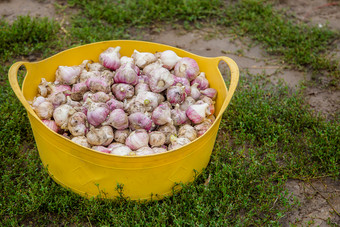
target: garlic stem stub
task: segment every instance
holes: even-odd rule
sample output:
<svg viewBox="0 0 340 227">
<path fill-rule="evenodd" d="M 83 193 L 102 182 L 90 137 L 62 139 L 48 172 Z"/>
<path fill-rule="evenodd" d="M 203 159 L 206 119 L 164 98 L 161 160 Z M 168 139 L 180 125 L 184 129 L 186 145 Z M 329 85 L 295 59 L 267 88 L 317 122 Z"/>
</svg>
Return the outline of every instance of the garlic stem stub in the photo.
<svg viewBox="0 0 340 227">
<path fill-rule="evenodd" d="M 121 46 L 108 48 L 99 54 L 99 62 L 84 60 L 80 65 L 66 66 L 60 66 L 55 70 L 55 81 L 48 81 L 43 77 L 37 88 L 37 96 L 29 102 L 36 114 L 48 128 L 77 144 L 95 150 L 103 155 L 134 156 L 156 155 L 180 148 L 204 135 L 214 122 L 215 102 L 217 95 L 217 89 L 211 88 L 205 73 L 200 71 L 199 66 L 194 59 L 177 55 L 176 51 L 168 50 L 154 53 L 142 52 L 135 50 L 131 56 L 120 56 Z"/>
</svg>

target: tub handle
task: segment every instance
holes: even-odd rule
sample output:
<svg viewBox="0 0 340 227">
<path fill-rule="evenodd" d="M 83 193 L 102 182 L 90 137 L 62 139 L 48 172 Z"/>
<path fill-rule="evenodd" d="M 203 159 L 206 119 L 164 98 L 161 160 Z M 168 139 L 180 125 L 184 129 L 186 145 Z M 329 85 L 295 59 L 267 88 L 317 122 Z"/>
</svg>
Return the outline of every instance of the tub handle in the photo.
<svg viewBox="0 0 340 227">
<path fill-rule="evenodd" d="M 12 88 L 17 97 L 21 103 L 22 103 L 26 110 L 30 112 L 34 115 L 35 115 L 32 109 L 27 101 L 24 96 L 18 82 L 17 75 L 19 68 L 24 65 L 27 68 L 29 66 L 29 62 L 15 62 L 10 68 L 8 74 L 9 81 Z"/>
<path fill-rule="evenodd" d="M 221 108 L 221 110 L 225 110 L 229 103 L 236 89 L 239 79 L 239 69 L 235 61 L 228 57 L 224 56 L 220 56 L 213 59 L 216 60 L 217 66 L 218 68 L 218 64 L 222 61 L 226 62 L 229 67 L 231 74 L 231 78 L 230 85 L 228 89 L 227 95 L 223 104 Z"/>
</svg>

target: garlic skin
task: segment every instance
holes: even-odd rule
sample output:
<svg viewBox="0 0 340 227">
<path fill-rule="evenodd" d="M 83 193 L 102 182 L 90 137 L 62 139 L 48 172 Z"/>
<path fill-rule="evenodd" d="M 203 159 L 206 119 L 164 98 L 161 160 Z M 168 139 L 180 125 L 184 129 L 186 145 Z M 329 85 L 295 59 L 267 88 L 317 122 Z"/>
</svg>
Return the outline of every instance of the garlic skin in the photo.
<svg viewBox="0 0 340 227">
<path fill-rule="evenodd" d="M 209 104 L 205 103 L 201 103 L 203 104 L 196 104 L 189 106 L 189 107 L 186 112 L 187 117 L 195 124 L 198 124 L 204 121 L 205 117 L 208 115 L 210 115 L 209 108 Z"/>
<path fill-rule="evenodd" d="M 201 72 L 195 79 L 191 81 L 191 85 L 195 84 L 196 83 L 199 85 L 197 86 L 199 90 L 204 90 L 208 88 L 209 86 L 209 81 L 206 79 L 205 74 L 204 72 Z"/>
<path fill-rule="evenodd" d="M 132 63 L 127 63 L 125 64 L 120 66 L 117 70 L 115 75 L 114 76 L 114 82 L 117 83 L 124 83 L 134 85 L 136 85 L 138 82 L 139 68 L 135 65 Z"/>
<path fill-rule="evenodd" d="M 134 93 L 134 87 L 132 85 L 121 83 L 117 84 L 112 85 L 112 92 L 116 98 L 117 99 L 120 101 L 124 101 L 122 100 L 127 99 L 133 97 Z"/>
<path fill-rule="evenodd" d="M 125 143 L 130 149 L 135 151 L 142 147 L 144 147 L 148 146 L 149 140 L 149 136 L 145 129 L 138 129 L 134 131 L 126 138 L 126 142 Z"/>
<path fill-rule="evenodd" d="M 194 83 L 191 87 L 191 96 L 193 99 L 198 100 L 200 98 L 201 94 L 201 93 L 198 88 L 198 83 Z"/>
<path fill-rule="evenodd" d="M 175 76 L 179 77 L 183 77 L 188 79 L 190 81 L 194 80 L 198 75 L 199 73 L 199 67 L 197 63 L 194 59 L 186 57 L 184 57 L 178 61 L 174 68 Z"/>
<path fill-rule="evenodd" d="M 102 92 L 109 93 L 110 91 L 110 84 L 108 84 L 104 79 L 103 81 L 101 77 L 90 77 L 92 78 L 88 78 L 85 83 L 89 90 L 94 93 L 102 91 Z"/>
<path fill-rule="evenodd" d="M 203 135 L 211 126 L 212 124 L 211 120 L 207 119 L 206 119 L 201 123 L 194 126 L 194 127 L 197 133 L 198 138 L 199 137 Z"/>
<path fill-rule="evenodd" d="M 133 60 L 134 59 L 136 65 L 140 68 L 144 68 L 145 66 L 150 64 L 156 61 L 157 61 L 157 57 L 153 54 L 148 52 L 140 52 L 136 50 L 135 49 L 132 55 Z"/>
<path fill-rule="evenodd" d="M 105 67 L 112 70 L 117 70 L 120 66 L 121 65 L 120 58 L 120 54 L 119 52 L 121 48 L 122 47 L 118 46 L 114 48 L 112 47 L 110 47 L 99 55 L 99 62 Z"/>
<path fill-rule="evenodd" d="M 155 124 L 159 125 L 163 125 L 167 123 L 172 123 L 171 114 L 171 108 L 170 104 L 167 103 L 169 102 L 163 102 L 157 107 L 155 109 L 152 113 L 152 120 Z"/>
<path fill-rule="evenodd" d="M 155 154 L 154 150 L 151 148 L 147 146 L 143 147 L 142 147 L 138 149 L 132 154 L 129 155 L 131 155 L 142 156 Z"/>
<path fill-rule="evenodd" d="M 189 107 L 190 106 L 196 103 L 196 102 L 191 96 L 187 96 L 182 104 L 180 104 L 180 109 L 184 111 L 186 111 Z"/>
<path fill-rule="evenodd" d="M 165 144 L 166 145 L 170 144 L 171 140 L 170 142 L 170 137 L 173 135 L 177 135 L 177 130 L 175 126 L 169 123 L 168 123 L 164 125 L 163 125 L 158 128 L 158 132 L 159 131 L 164 133 L 166 137 Z"/>
<path fill-rule="evenodd" d="M 174 82 L 174 77 L 170 72 L 170 71 L 162 67 L 152 70 L 148 75 L 149 79 L 149 85 L 152 92 L 159 93 L 165 90 L 171 86 Z"/>
<path fill-rule="evenodd" d="M 171 143 L 168 148 L 170 150 L 178 149 L 179 148 L 191 142 L 189 139 L 182 137 L 183 138 L 178 138 L 175 136 L 171 136 Z"/>
<path fill-rule="evenodd" d="M 58 84 L 62 84 L 71 85 L 77 82 L 78 79 L 82 70 L 81 67 L 77 66 L 70 66 L 72 67 L 66 66 L 59 66 L 55 73 L 56 77 L 55 83 Z"/>
<path fill-rule="evenodd" d="M 87 122 L 87 118 L 85 114 L 81 112 L 77 112 L 70 116 L 68 120 L 68 124 L 67 128 L 73 136 L 83 136 L 86 134 L 87 130 L 86 124 Z"/>
<path fill-rule="evenodd" d="M 120 130 L 128 128 L 129 124 L 128 117 L 124 110 L 120 109 L 114 109 L 109 115 L 106 120 L 101 124 L 104 125 L 109 125 L 115 128 L 116 129 Z"/>
<path fill-rule="evenodd" d="M 129 120 L 129 126 L 131 130 L 141 129 L 145 129 L 146 131 L 150 131 L 153 125 L 153 121 L 144 113 L 140 112 L 137 112 L 130 114 L 128 118 Z"/>
<path fill-rule="evenodd" d="M 215 100 L 217 95 L 217 90 L 213 88 L 208 88 L 204 90 L 201 90 L 201 94 L 207 96 L 213 100 Z"/>
<path fill-rule="evenodd" d="M 88 132 L 86 136 L 88 143 L 92 145 L 93 146 L 106 146 L 110 144 L 113 140 L 113 130 L 111 126 L 103 126 L 99 128 L 91 127 L 89 132 Z"/>
<path fill-rule="evenodd" d="M 149 143 L 151 146 L 152 147 L 158 147 L 164 145 L 166 138 L 165 134 L 163 132 L 157 131 L 153 131 L 149 133 Z"/>
<path fill-rule="evenodd" d="M 76 111 L 73 107 L 67 104 L 64 104 L 56 108 L 53 112 L 53 117 L 55 121 L 56 124 L 63 129 L 67 129 L 67 126 L 69 117 L 73 115 Z"/>
<path fill-rule="evenodd" d="M 110 111 L 108 107 L 105 103 L 97 103 L 93 102 L 90 98 L 87 98 L 85 105 L 87 105 L 88 106 L 87 111 L 87 118 L 89 123 L 94 126 L 98 126 L 103 122 L 105 121 Z"/>
<path fill-rule="evenodd" d="M 184 124 L 189 120 L 186 115 L 186 112 L 180 109 L 179 104 L 176 104 L 174 109 L 171 110 L 171 118 L 173 122 L 173 123 L 175 126 L 179 126 Z"/>
<path fill-rule="evenodd" d="M 180 127 L 178 131 L 178 138 L 186 138 L 190 140 L 191 141 L 195 140 L 197 137 L 197 133 L 194 127 L 188 124 L 187 124 L 180 126 Z"/>
<path fill-rule="evenodd" d="M 163 67 L 169 70 L 173 69 L 177 62 L 181 59 L 174 51 L 170 50 L 167 50 L 160 53 L 157 53 L 158 56 L 159 54 L 159 58 L 163 64 Z"/>
<path fill-rule="evenodd" d="M 124 106 L 123 102 L 119 101 L 112 97 L 111 96 L 110 101 L 109 99 L 106 103 L 110 110 L 111 111 L 113 111 L 115 109 L 123 109 L 124 107 Z"/>
<path fill-rule="evenodd" d="M 126 138 L 129 136 L 130 132 L 128 129 L 125 129 L 121 130 L 116 130 L 114 133 L 114 140 L 120 143 L 125 144 Z"/>
<path fill-rule="evenodd" d="M 74 137 L 70 140 L 72 141 L 73 141 L 73 142 L 88 148 L 91 148 L 91 145 L 87 142 L 87 138 L 84 136 L 76 136 L 78 137 Z"/>
<path fill-rule="evenodd" d="M 109 154 L 111 153 L 111 150 L 108 148 L 104 146 L 92 146 L 92 149 L 97 151 Z"/>
<path fill-rule="evenodd" d="M 43 123 L 53 131 L 57 133 L 60 131 L 60 127 L 56 124 L 54 120 L 42 120 Z"/>
<path fill-rule="evenodd" d="M 179 104 L 183 103 L 186 97 L 185 87 L 183 86 L 172 86 L 167 89 L 167 91 L 166 96 L 168 101 L 173 105 Z"/>
</svg>

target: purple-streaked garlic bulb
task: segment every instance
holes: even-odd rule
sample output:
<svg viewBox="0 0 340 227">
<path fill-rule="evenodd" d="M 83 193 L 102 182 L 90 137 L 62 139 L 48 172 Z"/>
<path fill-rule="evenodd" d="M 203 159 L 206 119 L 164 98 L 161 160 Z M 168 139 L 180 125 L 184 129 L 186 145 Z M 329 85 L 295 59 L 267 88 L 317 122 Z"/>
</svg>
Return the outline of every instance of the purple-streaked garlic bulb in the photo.
<svg viewBox="0 0 340 227">
<path fill-rule="evenodd" d="M 191 96 L 187 96 L 182 104 L 180 104 L 180 109 L 184 111 L 186 111 L 188 108 L 190 106 L 196 103 L 196 102 Z"/>
<path fill-rule="evenodd" d="M 86 84 L 85 82 L 81 82 L 74 84 L 72 87 L 71 94 L 70 96 L 72 100 L 77 101 L 81 101 L 83 98 L 83 94 L 84 96 L 85 92 L 89 91 L 89 89 Z"/>
<path fill-rule="evenodd" d="M 158 147 L 164 145 L 166 138 L 165 134 L 163 132 L 157 131 L 153 131 L 149 133 L 149 143 L 151 146 L 152 147 Z"/>
<path fill-rule="evenodd" d="M 167 123 L 172 123 L 171 114 L 171 107 L 169 103 L 168 102 L 164 102 L 162 103 L 156 107 L 152 113 L 152 120 L 155 124 L 159 125 L 163 125 Z"/>
<path fill-rule="evenodd" d="M 88 78 L 85 83 L 90 91 L 94 93 L 101 91 L 107 93 L 111 92 L 110 91 L 110 84 L 108 83 L 100 77 L 90 77 L 92 78 Z"/>
<path fill-rule="evenodd" d="M 204 72 L 201 72 L 195 79 L 191 81 L 191 85 L 195 84 L 196 82 L 198 85 L 198 89 L 200 90 L 204 90 L 208 88 L 209 86 L 209 81 L 206 79 L 205 74 Z"/>
<path fill-rule="evenodd" d="M 102 71 L 106 69 L 103 65 L 97 62 L 89 64 L 87 64 L 88 70 L 89 71 Z"/>
<path fill-rule="evenodd" d="M 149 136 L 146 130 L 142 129 L 138 129 L 134 131 L 130 133 L 130 134 L 126 139 L 126 140 L 125 144 L 132 150 L 138 150 L 139 148 L 148 146 L 149 140 Z"/>
<path fill-rule="evenodd" d="M 44 97 L 42 96 L 36 96 L 31 103 L 32 108 L 36 108 L 37 107 L 42 103 L 48 100 Z"/>
<path fill-rule="evenodd" d="M 152 70 L 148 75 L 149 79 L 149 85 L 152 92 L 160 93 L 170 87 L 174 82 L 174 75 L 171 74 L 170 71 L 162 67 Z"/>
<path fill-rule="evenodd" d="M 42 120 L 43 123 L 53 131 L 57 133 L 60 131 L 60 127 L 56 124 L 54 120 Z"/>
<path fill-rule="evenodd" d="M 135 87 L 135 95 L 137 95 L 142 92 L 147 92 L 151 91 L 149 86 L 148 84 L 143 82 L 139 82 Z"/>
<path fill-rule="evenodd" d="M 76 111 L 73 107 L 67 104 L 64 104 L 56 108 L 53 112 L 53 117 L 57 125 L 61 127 L 63 129 L 67 129 L 67 126 L 69 117 L 73 115 Z"/>
<path fill-rule="evenodd" d="M 109 125 L 115 128 L 115 129 L 119 129 L 119 130 L 128 128 L 129 124 L 128 117 L 126 113 L 121 109 L 113 109 L 107 118 L 102 124 L 103 125 Z"/>
<path fill-rule="evenodd" d="M 201 94 L 200 90 L 198 88 L 198 83 L 194 83 L 191 87 L 191 97 L 196 100 L 198 100 L 200 98 Z"/>
<path fill-rule="evenodd" d="M 67 98 L 65 94 L 61 92 L 57 93 L 54 93 L 49 96 L 48 96 L 47 100 L 52 103 L 53 107 L 55 108 L 61 105 L 66 103 L 67 102 Z"/>
<path fill-rule="evenodd" d="M 158 154 L 159 153 L 163 153 L 167 152 L 167 150 L 166 146 L 162 146 L 160 147 L 152 147 L 153 151 Z"/>
<path fill-rule="evenodd" d="M 194 59 L 186 57 L 184 57 L 178 61 L 174 68 L 175 76 L 187 78 L 190 81 L 194 80 L 199 74 L 199 67 L 197 63 Z"/>
<path fill-rule="evenodd" d="M 157 61 L 150 64 L 144 67 L 143 72 L 146 76 L 147 75 L 152 71 L 157 68 L 161 68 L 163 66 L 160 60 L 157 60 Z"/>
<path fill-rule="evenodd" d="M 146 109 L 143 103 L 137 102 L 136 101 L 136 96 L 134 96 L 130 99 L 125 99 L 123 105 L 124 103 L 124 110 L 129 114 L 135 113 L 138 112 L 146 112 Z"/>
<path fill-rule="evenodd" d="M 130 57 L 124 56 L 123 56 L 120 58 L 121 64 L 122 65 L 129 63 L 134 64 L 134 59 Z"/>
<path fill-rule="evenodd" d="M 133 86 L 128 84 L 119 83 L 117 84 L 113 84 L 112 87 L 112 92 L 116 98 L 117 99 L 120 101 L 124 101 L 122 100 L 127 99 L 133 97 L 134 93 L 134 88 Z"/>
<path fill-rule="evenodd" d="M 129 155 L 132 151 L 129 147 L 124 144 L 118 143 L 113 143 L 108 146 L 108 147 L 111 151 L 110 154 L 121 156 L 125 156 Z"/>
<path fill-rule="evenodd" d="M 112 70 L 116 70 L 119 68 L 121 64 L 120 59 L 120 55 L 119 50 L 120 52 L 121 47 L 118 46 L 114 48 L 112 47 L 110 47 L 99 55 L 99 62 L 105 67 Z"/>
<path fill-rule="evenodd" d="M 145 91 L 147 92 L 140 92 L 136 97 L 135 101 L 140 103 L 144 105 L 146 111 L 152 111 L 158 106 L 159 102 L 159 94 L 157 93 L 151 92 Z"/>
<path fill-rule="evenodd" d="M 86 135 L 88 143 L 92 145 L 93 146 L 106 146 L 110 144 L 113 140 L 114 135 L 113 130 L 111 126 L 103 126 L 98 128 L 92 127 L 91 127 L 89 132 Z"/>
<path fill-rule="evenodd" d="M 79 78 L 79 82 L 85 82 L 90 78 L 96 77 L 100 77 L 100 75 L 101 75 L 99 71 L 89 71 L 89 72 L 85 70 L 83 70 L 80 75 Z"/>
<path fill-rule="evenodd" d="M 140 52 L 136 50 L 135 49 L 133 54 L 132 55 L 133 60 L 134 58 L 135 63 L 139 68 L 143 68 L 148 65 L 156 61 L 157 61 L 157 57 L 153 54 L 148 52 Z"/>
<path fill-rule="evenodd" d="M 106 102 L 107 106 L 109 107 L 110 111 L 113 111 L 115 109 L 123 109 L 124 107 L 124 106 L 123 102 L 119 101 L 116 99 L 112 97 L 111 99 Z"/>
<path fill-rule="evenodd" d="M 188 138 L 183 137 L 179 138 L 175 136 L 171 136 L 170 141 L 171 139 L 171 143 L 168 148 L 170 150 L 172 150 L 177 149 L 191 142 Z"/>
<path fill-rule="evenodd" d="M 206 117 L 207 116 L 211 114 L 209 108 L 209 104 L 205 103 L 201 103 L 203 104 L 196 104 L 189 106 L 189 107 L 186 112 L 187 117 L 195 124 L 199 124 L 199 123 L 203 122 Z"/>
<path fill-rule="evenodd" d="M 129 155 L 131 155 L 142 156 L 155 154 L 154 150 L 151 148 L 147 146 L 143 147 L 142 147 L 138 149 L 132 154 Z"/>
<path fill-rule="evenodd" d="M 114 133 L 114 140 L 120 143 L 125 144 L 126 139 L 129 135 L 130 134 L 130 130 L 126 129 L 122 129 L 124 130 L 116 130 Z"/>
<path fill-rule="evenodd" d="M 177 135 L 177 130 L 175 126 L 172 124 L 168 123 L 164 125 L 163 125 L 158 128 L 158 131 L 163 132 L 165 134 L 166 138 L 165 143 L 166 145 L 170 144 L 171 141 L 170 140 L 171 135 Z"/>
<path fill-rule="evenodd" d="M 153 121 L 144 113 L 140 112 L 137 112 L 130 114 L 128 118 L 129 120 L 129 126 L 131 130 L 141 129 L 145 129 L 146 131 L 150 131 L 153 125 Z"/>
<path fill-rule="evenodd" d="M 92 149 L 97 151 L 109 154 L 111 153 L 111 150 L 108 148 L 104 146 L 92 146 Z"/>
<path fill-rule="evenodd" d="M 204 90 L 201 90 L 201 94 L 207 96 L 213 100 L 215 100 L 217 95 L 217 90 L 213 88 L 208 88 Z"/>
<path fill-rule="evenodd" d="M 84 113 L 80 112 L 77 112 L 70 116 L 68 120 L 68 124 L 67 128 L 73 136 L 83 136 L 86 134 L 87 130 L 86 124 L 87 122 L 87 117 Z"/>
<path fill-rule="evenodd" d="M 88 142 L 86 137 L 84 136 L 76 136 L 78 137 L 74 137 L 70 140 L 72 141 L 73 141 L 73 142 L 88 148 L 91 148 L 91 146 Z"/>
<path fill-rule="evenodd" d="M 210 98 L 207 96 L 201 96 L 199 101 L 195 102 L 197 103 L 201 103 L 201 101 L 205 103 L 209 104 L 209 110 L 211 115 L 214 114 L 215 110 L 215 101 L 214 101 Z"/>
<path fill-rule="evenodd" d="M 182 57 L 177 56 L 177 55 L 174 51 L 170 50 L 165 50 L 167 51 L 159 52 L 156 55 L 158 56 L 162 63 L 164 68 L 171 70 L 181 58 Z"/>
<path fill-rule="evenodd" d="M 127 84 L 136 85 L 138 82 L 139 68 L 135 65 L 132 63 L 127 63 L 125 64 L 120 66 L 117 70 L 115 75 L 114 76 L 114 82 L 117 83 L 123 83 Z"/>
<path fill-rule="evenodd" d="M 203 135 L 211 126 L 212 124 L 211 120 L 207 119 L 206 119 L 201 123 L 194 126 L 194 127 L 197 133 L 198 138 L 199 137 Z"/>
<path fill-rule="evenodd" d="M 171 118 L 173 122 L 173 123 L 175 126 L 179 126 L 185 124 L 188 120 L 187 115 L 186 117 L 186 112 L 180 109 L 179 104 L 176 104 L 174 109 L 171 110 Z"/>
<path fill-rule="evenodd" d="M 47 82 L 45 78 L 43 78 L 42 77 L 41 82 L 38 86 L 38 94 L 39 94 L 44 97 L 48 97 L 47 96 L 50 92 L 49 84 L 52 82 Z"/>
<path fill-rule="evenodd" d="M 185 91 L 188 97 L 191 93 L 191 88 L 190 83 L 188 79 L 183 77 L 179 77 L 175 76 L 174 79 L 174 81 L 173 85 L 179 86 L 183 86 L 185 87 Z"/>
<path fill-rule="evenodd" d="M 172 86 L 168 88 L 166 93 L 167 101 L 169 101 L 171 105 L 174 105 L 183 103 L 186 97 L 185 87 L 183 86 Z"/>
<path fill-rule="evenodd" d="M 63 84 L 70 85 L 75 84 L 78 80 L 79 77 L 82 70 L 83 69 L 79 66 L 59 66 L 55 73 L 56 77 L 55 83 L 58 84 Z"/>
<path fill-rule="evenodd" d="M 85 104 L 86 104 L 87 108 L 87 118 L 89 123 L 94 126 L 98 126 L 103 122 L 105 121 L 110 112 L 110 111 L 106 103 L 98 103 L 94 102 L 89 98 L 88 97 Z"/>
<path fill-rule="evenodd" d="M 197 133 L 194 127 L 188 124 L 185 124 L 181 126 L 180 127 L 178 131 L 178 137 L 181 138 L 186 138 L 190 140 L 191 141 L 195 140 L 197 137 Z"/>
<path fill-rule="evenodd" d="M 98 92 L 97 92 L 91 95 L 90 97 L 92 101 L 97 102 L 102 102 L 104 103 L 110 100 L 110 95 L 104 92 L 100 91 Z"/>
</svg>

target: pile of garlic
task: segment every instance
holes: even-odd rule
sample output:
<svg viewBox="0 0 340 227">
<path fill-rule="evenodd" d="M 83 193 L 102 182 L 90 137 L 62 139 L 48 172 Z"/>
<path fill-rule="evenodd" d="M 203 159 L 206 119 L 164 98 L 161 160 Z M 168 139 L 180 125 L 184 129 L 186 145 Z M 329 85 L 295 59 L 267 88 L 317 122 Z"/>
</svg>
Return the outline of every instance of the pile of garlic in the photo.
<svg viewBox="0 0 340 227">
<path fill-rule="evenodd" d="M 105 153 L 124 156 L 134 156 L 147 155 L 165 152 L 178 148 L 189 143 L 205 133 L 214 122 L 215 100 L 217 93 L 216 89 L 210 88 L 204 72 L 200 72 L 197 62 L 193 59 L 186 57 L 179 57 L 174 51 L 170 50 L 154 53 L 134 51 L 131 57 L 119 55 L 121 47 L 110 47 L 99 55 L 99 62 L 83 61 L 81 65 L 73 66 L 59 66 L 55 74 L 55 82 L 48 82 L 43 78 L 38 87 L 38 95 L 30 103 L 33 109 L 39 117 L 50 129 L 83 146 Z"/>
</svg>

